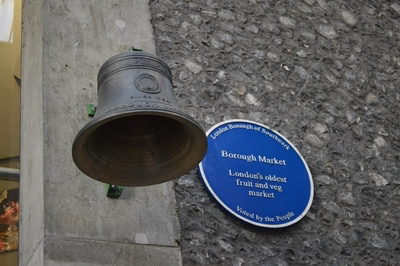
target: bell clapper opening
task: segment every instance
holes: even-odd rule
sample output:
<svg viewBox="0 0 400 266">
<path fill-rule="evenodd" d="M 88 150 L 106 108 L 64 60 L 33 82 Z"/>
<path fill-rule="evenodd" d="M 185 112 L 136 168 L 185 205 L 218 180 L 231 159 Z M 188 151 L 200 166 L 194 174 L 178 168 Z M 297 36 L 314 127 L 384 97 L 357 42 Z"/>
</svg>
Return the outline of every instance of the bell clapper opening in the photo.
<svg viewBox="0 0 400 266">
<path fill-rule="evenodd" d="M 123 186 L 118 186 L 110 184 L 106 184 L 106 196 L 110 198 L 119 198 L 121 195 L 123 190 Z M 96 112 L 97 106 L 91 103 L 87 105 L 89 106 L 88 107 L 87 109 L 89 118 L 90 117 L 94 117 L 94 116 Z"/>
</svg>

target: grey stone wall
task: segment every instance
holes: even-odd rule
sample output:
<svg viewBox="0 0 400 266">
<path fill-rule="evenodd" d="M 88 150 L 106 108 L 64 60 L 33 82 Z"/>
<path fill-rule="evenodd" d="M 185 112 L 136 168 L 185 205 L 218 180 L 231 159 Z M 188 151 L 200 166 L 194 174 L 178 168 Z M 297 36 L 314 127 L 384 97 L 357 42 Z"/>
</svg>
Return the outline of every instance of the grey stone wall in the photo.
<svg viewBox="0 0 400 266">
<path fill-rule="evenodd" d="M 289 0 L 285 1 L 235 0 L 205 1 L 153 0 L 150 4 L 158 54 L 169 64 L 174 75 L 176 95 L 181 106 L 207 129 L 217 122 L 235 118 L 243 118 L 260 122 L 280 132 L 295 144 L 309 164 L 315 185 L 315 199 L 307 216 L 297 224 L 281 230 L 261 230 L 244 224 L 221 210 L 205 191 L 195 170 L 175 182 L 181 228 L 181 245 L 184 265 L 400 265 L 399 225 L 400 221 L 400 109 L 400 4 L 393 1 Z"/>
<path fill-rule="evenodd" d="M 179 238 L 179 226 L 174 207 L 175 201 L 172 185 L 168 183 L 147 187 L 126 188 L 120 199 L 114 200 L 106 197 L 104 184 L 86 176 L 75 166 L 71 156 L 72 144 L 77 133 L 90 119 L 87 114 L 87 106 L 91 101 L 97 104 L 97 92 L 96 79 L 100 66 L 110 57 L 125 51 L 132 45 L 141 47 L 150 52 L 156 51 L 151 29 L 150 14 L 147 1 L 140 0 L 94 1 L 67 0 L 62 2 L 46 0 L 44 4 L 44 17 L 43 72 L 44 78 L 43 87 L 44 145 L 44 180 L 45 236 L 44 251 L 45 265 L 82 265 L 133 265 L 144 265 L 165 263 L 169 265 L 179 265 L 181 257 L 179 247 L 175 239 Z"/>
<path fill-rule="evenodd" d="M 97 92 L 96 79 L 100 66 L 111 56 L 127 51 L 132 44 L 154 54 L 155 48 L 148 1 L 138 0 L 83 1 L 77 0 L 54 1 L 50 0 L 24 1 L 23 14 L 22 114 L 21 155 L 21 207 L 19 261 L 20 266 L 58 265 L 67 266 L 132 265 L 181 265 L 180 238 L 173 183 L 165 183 L 149 187 L 126 187 L 118 200 L 106 197 L 105 185 L 86 176 L 75 166 L 71 154 L 72 144 L 77 133 L 91 119 L 87 114 L 87 105 L 92 102 L 97 104 Z"/>
</svg>

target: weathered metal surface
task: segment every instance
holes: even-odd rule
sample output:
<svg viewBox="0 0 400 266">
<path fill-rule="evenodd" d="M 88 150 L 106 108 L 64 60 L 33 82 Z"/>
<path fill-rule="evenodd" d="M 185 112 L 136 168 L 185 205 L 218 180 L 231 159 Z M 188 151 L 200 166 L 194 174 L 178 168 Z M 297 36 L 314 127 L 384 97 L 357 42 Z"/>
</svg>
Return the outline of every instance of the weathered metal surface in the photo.
<svg viewBox="0 0 400 266">
<path fill-rule="evenodd" d="M 115 56 L 109 59 L 100 69 L 98 77 L 98 106 L 94 118 L 81 129 L 73 144 L 73 158 L 80 170 L 90 177 L 105 183 L 128 186 L 143 186 L 161 183 L 180 177 L 195 167 L 202 160 L 207 148 L 207 141 L 203 130 L 194 120 L 179 109 L 173 93 L 172 76 L 168 66 L 158 58 L 148 53 L 135 51 L 130 51 Z"/>
</svg>

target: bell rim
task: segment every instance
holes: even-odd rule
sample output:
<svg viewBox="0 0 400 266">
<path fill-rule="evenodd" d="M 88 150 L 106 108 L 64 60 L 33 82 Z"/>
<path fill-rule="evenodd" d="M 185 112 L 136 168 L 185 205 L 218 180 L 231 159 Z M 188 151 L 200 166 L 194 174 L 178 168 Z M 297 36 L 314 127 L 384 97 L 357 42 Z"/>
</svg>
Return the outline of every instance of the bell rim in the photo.
<svg viewBox="0 0 400 266">
<path fill-rule="evenodd" d="M 90 137 L 90 135 L 94 133 L 96 129 L 105 124 L 112 121 L 117 117 L 120 118 L 132 116 L 143 116 L 156 114 L 160 116 L 172 119 L 182 124 L 192 132 L 198 136 L 203 136 L 202 140 L 198 139 L 199 147 L 203 147 L 203 151 L 197 152 L 197 157 L 194 164 L 189 167 L 183 168 L 181 175 L 175 176 L 170 176 L 166 175 L 167 177 L 158 182 L 150 182 L 145 184 L 141 184 L 133 182 L 114 182 L 113 185 L 132 186 L 134 187 L 139 186 L 147 186 L 154 185 L 170 181 L 179 178 L 187 173 L 198 165 L 204 157 L 207 151 L 208 143 L 207 138 L 203 129 L 195 120 L 186 114 L 174 111 L 165 110 L 161 108 L 142 108 L 139 110 L 131 110 L 121 111 L 104 115 L 105 114 L 100 114 L 88 122 L 78 133 L 73 141 L 72 150 L 72 157 L 74 162 L 81 172 L 93 179 L 105 183 L 109 183 L 108 181 L 97 178 L 88 174 L 84 166 L 82 161 L 78 160 L 78 156 L 77 154 L 78 150 L 85 150 L 79 148 L 78 145 L 82 147 L 85 144 L 84 139 Z M 89 158 L 91 157 L 87 156 L 85 157 Z M 91 163 L 85 162 L 89 164 Z"/>
</svg>

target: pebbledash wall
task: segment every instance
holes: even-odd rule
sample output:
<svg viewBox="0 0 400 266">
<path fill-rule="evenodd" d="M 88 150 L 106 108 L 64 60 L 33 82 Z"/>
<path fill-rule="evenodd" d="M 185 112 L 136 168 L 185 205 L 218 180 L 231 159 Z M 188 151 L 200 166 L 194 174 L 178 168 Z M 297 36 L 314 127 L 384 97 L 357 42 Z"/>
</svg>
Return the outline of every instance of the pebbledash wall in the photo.
<svg viewBox="0 0 400 266">
<path fill-rule="evenodd" d="M 263 230 L 246 225 L 219 208 L 206 192 L 197 173 L 193 171 L 175 182 L 175 187 L 181 231 L 181 243 L 183 265 L 400 265 L 400 108 L 400 4 L 396 1 L 285 0 L 281 1 L 247 0 L 196 1 L 168 0 L 152 0 L 151 5 L 152 20 L 158 54 L 168 63 L 174 75 L 175 91 L 181 106 L 207 129 L 224 120 L 240 118 L 254 120 L 280 132 L 295 144 L 310 166 L 315 186 L 314 201 L 308 215 L 295 225 L 279 230 Z"/>
<path fill-rule="evenodd" d="M 20 265 L 237 265 L 395 265 L 400 263 L 399 225 L 400 221 L 400 110 L 400 82 L 400 5 L 394 1 L 344 1 L 312 0 L 264 1 L 254 0 L 188 1 L 172 0 L 154 1 L 108 0 L 104 1 L 52 0 L 32 0 L 23 2 L 21 165 Z M 261 229 L 244 224 L 220 209 L 203 188 L 195 169 L 176 181 L 146 188 L 126 188 L 121 198 L 116 201 L 105 197 L 104 185 L 83 175 L 72 162 L 71 147 L 75 135 L 88 120 L 86 109 L 88 103 L 96 101 L 96 75 L 101 64 L 111 56 L 127 50 L 132 45 L 157 54 L 168 63 L 174 75 L 175 91 L 180 106 L 207 129 L 221 121 L 238 118 L 253 120 L 280 132 L 294 143 L 310 166 L 315 186 L 314 201 L 307 216 L 295 225 L 281 229 Z"/>
</svg>

